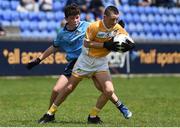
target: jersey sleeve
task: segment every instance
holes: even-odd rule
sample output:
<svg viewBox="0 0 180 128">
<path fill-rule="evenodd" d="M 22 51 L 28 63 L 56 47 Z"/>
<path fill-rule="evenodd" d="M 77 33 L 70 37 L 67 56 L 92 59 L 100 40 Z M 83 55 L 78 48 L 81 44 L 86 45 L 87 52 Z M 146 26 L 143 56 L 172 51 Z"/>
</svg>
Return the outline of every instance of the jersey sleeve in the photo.
<svg viewBox="0 0 180 128">
<path fill-rule="evenodd" d="M 95 38 L 98 31 L 96 25 L 97 24 L 91 23 L 87 29 L 86 31 L 85 38 L 86 40 L 91 41 L 95 39 L 93 38 Z"/>
<path fill-rule="evenodd" d="M 59 47 L 59 41 L 60 43 L 59 39 L 60 41 L 60 35 L 59 32 L 53 42 L 53 46 L 55 47 Z"/>
</svg>

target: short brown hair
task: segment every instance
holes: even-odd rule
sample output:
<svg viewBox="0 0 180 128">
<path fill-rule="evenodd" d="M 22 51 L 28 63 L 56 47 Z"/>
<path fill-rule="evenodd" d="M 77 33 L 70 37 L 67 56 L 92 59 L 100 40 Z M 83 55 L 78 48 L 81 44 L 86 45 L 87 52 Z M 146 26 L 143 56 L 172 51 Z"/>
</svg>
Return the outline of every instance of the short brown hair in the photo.
<svg viewBox="0 0 180 128">
<path fill-rule="evenodd" d="M 65 16 L 67 18 L 70 16 L 80 15 L 80 8 L 77 6 L 79 5 L 77 5 L 73 3 L 74 4 L 68 5 L 66 6 L 64 10 Z"/>
<path fill-rule="evenodd" d="M 120 14 L 119 13 L 118 9 L 114 6 L 108 6 L 105 10 L 104 14 L 108 16 L 112 13 L 116 14 Z"/>
</svg>

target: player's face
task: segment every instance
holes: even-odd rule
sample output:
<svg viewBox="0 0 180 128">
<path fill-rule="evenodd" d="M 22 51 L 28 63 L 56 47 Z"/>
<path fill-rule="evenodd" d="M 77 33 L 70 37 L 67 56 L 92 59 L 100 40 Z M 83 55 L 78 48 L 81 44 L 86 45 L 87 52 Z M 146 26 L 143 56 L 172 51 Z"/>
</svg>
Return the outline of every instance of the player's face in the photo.
<svg viewBox="0 0 180 128">
<path fill-rule="evenodd" d="M 74 27 L 78 26 L 78 25 L 80 21 L 80 15 L 75 15 L 77 16 L 70 16 L 67 18 L 66 19 L 67 22 L 69 26 Z"/>
<path fill-rule="evenodd" d="M 118 21 L 119 15 L 120 14 L 112 14 L 108 16 L 105 15 L 104 18 L 105 23 L 107 28 L 111 28 L 115 26 Z"/>
</svg>

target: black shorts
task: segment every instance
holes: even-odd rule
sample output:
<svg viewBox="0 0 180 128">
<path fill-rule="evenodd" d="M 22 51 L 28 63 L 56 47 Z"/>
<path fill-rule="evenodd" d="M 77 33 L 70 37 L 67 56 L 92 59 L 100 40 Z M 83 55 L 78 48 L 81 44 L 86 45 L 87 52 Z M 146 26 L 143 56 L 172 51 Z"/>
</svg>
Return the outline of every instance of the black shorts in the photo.
<svg viewBox="0 0 180 128">
<path fill-rule="evenodd" d="M 74 60 L 69 61 L 65 68 L 64 73 L 63 71 L 63 75 L 67 76 L 65 77 L 70 77 L 72 73 L 72 69 L 73 69 L 75 62 L 76 64 L 77 59 L 72 59 Z"/>
</svg>

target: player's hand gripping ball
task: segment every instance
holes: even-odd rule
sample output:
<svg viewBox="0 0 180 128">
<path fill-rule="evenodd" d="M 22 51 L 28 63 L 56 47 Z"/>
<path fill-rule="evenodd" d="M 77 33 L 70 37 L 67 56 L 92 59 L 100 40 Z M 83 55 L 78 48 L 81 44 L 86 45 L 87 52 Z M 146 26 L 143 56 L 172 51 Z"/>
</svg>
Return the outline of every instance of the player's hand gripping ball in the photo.
<svg viewBox="0 0 180 128">
<path fill-rule="evenodd" d="M 117 52 L 124 52 L 129 51 L 135 47 L 135 43 L 131 37 L 127 35 L 123 34 L 118 34 L 114 37 L 113 42 L 118 42 L 118 43 L 120 46 L 120 50 Z"/>
</svg>

